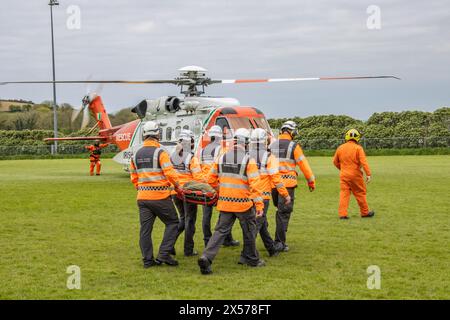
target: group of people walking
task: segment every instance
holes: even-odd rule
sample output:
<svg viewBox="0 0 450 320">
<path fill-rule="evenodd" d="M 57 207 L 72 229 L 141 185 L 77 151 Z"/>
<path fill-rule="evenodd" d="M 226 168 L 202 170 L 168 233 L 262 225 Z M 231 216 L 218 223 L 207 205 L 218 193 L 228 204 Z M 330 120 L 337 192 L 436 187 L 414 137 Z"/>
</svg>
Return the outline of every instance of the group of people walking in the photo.
<svg viewBox="0 0 450 320">
<path fill-rule="evenodd" d="M 234 132 L 232 144 L 227 147 L 224 141 L 222 130 L 219 126 L 212 126 L 208 132 L 210 143 L 198 153 L 198 158 L 194 153 L 194 134 L 189 130 L 182 130 L 179 135 L 178 144 L 173 154 L 169 155 L 159 144 L 160 128 L 156 122 L 148 121 L 143 126 L 144 145 L 135 153 L 130 165 L 131 180 L 137 190 L 137 199 L 140 215 L 140 246 L 145 268 L 163 264 L 177 266 L 175 243 L 184 231 L 184 256 L 199 256 L 198 265 L 202 274 L 212 274 L 212 264 L 222 245 L 239 246 L 239 242 L 233 239 L 231 230 L 238 219 L 243 235 L 243 246 L 238 263 L 254 267 L 260 267 L 265 265 L 256 247 L 256 240 L 258 233 L 270 257 L 289 250 L 286 236 L 291 215 L 293 211 L 297 184 L 297 166 L 303 174 L 310 191 L 315 191 L 315 177 L 301 147 L 294 139 L 298 133 L 296 122 L 288 121 L 283 124 L 278 139 L 274 141 L 263 128 L 257 128 L 250 131 L 241 127 Z M 370 180 L 370 171 L 363 150 L 357 143 L 361 134 L 355 130 L 347 133 L 346 139 L 349 141 L 338 149 L 334 158 L 334 163 L 341 171 L 341 198 L 339 208 L 339 216 L 343 219 L 348 218 L 347 211 L 350 193 L 354 193 L 360 206 L 362 216 L 371 217 L 374 213 L 368 209 L 365 194 L 365 186 L 360 166 L 366 171 L 367 179 Z M 205 248 L 200 255 L 195 249 L 194 239 L 198 205 L 185 200 L 180 194 L 184 185 L 191 181 L 206 183 L 218 191 L 218 199 L 216 205 L 219 216 L 213 233 L 211 229 L 213 206 L 203 205 L 202 228 Z M 165 225 L 164 235 L 157 257 L 153 254 L 152 233 L 153 225 L 157 216 Z M 271 198 L 276 208 L 276 229 L 274 237 L 269 233 L 267 215 Z"/>
</svg>

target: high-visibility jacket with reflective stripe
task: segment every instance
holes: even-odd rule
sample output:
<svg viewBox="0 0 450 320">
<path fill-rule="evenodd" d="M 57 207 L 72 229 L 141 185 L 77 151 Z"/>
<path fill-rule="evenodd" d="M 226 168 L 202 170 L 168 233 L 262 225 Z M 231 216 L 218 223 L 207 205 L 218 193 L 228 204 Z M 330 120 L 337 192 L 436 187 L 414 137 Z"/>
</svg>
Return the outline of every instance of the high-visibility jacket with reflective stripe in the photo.
<svg viewBox="0 0 450 320">
<path fill-rule="evenodd" d="M 263 210 L 264 205 L 261 191 L 258 184 L 259 175 L 258 168 L 255 161 L 249 157 L 243 148 L 236 146 L 221 156 L 214 164 L 207 178 L 209 184 L 214 185 L 218 183 L 219 187 L 219 198 L 217 204 L 218 211 L 235 212 L 247 212 L 254 204 L 257 210 Z"/>
<path fill-rule="evenodd" d="M 209 173 L 214 163 L 222 153 L 222 146 L 219 144 L 214 142 L 209 144 L 201 151 L 201 155 L 200 164 L 202 172 L 205 176 Z"/>
<path fill-rule="evenodd" d="M 294 142 L 289 134 L 285 133 L 279 135 L 279 140 L 273 144 L 278 150 L 270 149 L 278 157 L 279 163 L 279 170 L 285 187 L 290 188 L 297 186 L 297 178 L 296 165 L 300 168 L 307 181 L 311 183 L 315 181 L 315 178 L 308 162 L 304 154 L 302 149 L 298 143 Z"/>
<path fill-rule="evenodd" d="M 364 150 L 361 145 L 352 140 L 351 140 L 338 147 L 334 156 L 333 161 L 334 165 L 340 170 L 340 176 L 343 178 L 351 178 L 357 176 L 362 177 L 362 173 L 361 169 L 365 169 L 364 170 L 369 177 L 371 174 L 370 168 L 368 164 Z"/>
<path fill-rule="evenodd" d="M 139 200 L 160 200 L 169 197 L 171 193 L 172 185 L 179 185 L 178 180 L 178 175 L 174 169 L 167 152 L 160 148 L 160 144 L 154 140 L 146 140 L 143 147 L 137 151 L 131 161 L 130 168 L 130 175 L 132 183 L 133 183 L 138 191 L 137 198 Z"/>
<path fill-rule="evenodd" d="M 214 143 L 210 143 L 207 147 L 202 150 L 201 159 L 200 163 L 202 171 L 204 178 L 206 178 L 213 166 L 214 162 L 218 161 L 219 157 L 225 154 L 226 150 L 225 146 L 221 143 L 217 143 L 213 142 Z M 218 186 L 219 185 L 210 185 L 217 190 Z"/>
<path fill-rule="evenodd" d="M 191 153 L 186 153 L 181 156 L 175 153 L 170 158 L 174 168 L 178 175 L 178 181 L 181 188 L 186 182 L 192 181 L 198 181 L 200 182 L 204 180 L 203 176 L 198 159 L 198 158 Z M 171 194 L 177 194 L 174 190 Z"/>
<path fill-rule="evenodd" d="M 267 151 L 262 152 L 250 152 L 250 156 L 255 160 L 259 169 L 260 177 L 259 184 L 264 200 L 269 200 L 271 197 L 271 191 L 274 186 L 277 190 L 282 197 L 286 197 L 289 195 L 287 190 L 281 178 L 281 175 L 278 168 L 278 159 L 274 155 Z"/>
</svg>

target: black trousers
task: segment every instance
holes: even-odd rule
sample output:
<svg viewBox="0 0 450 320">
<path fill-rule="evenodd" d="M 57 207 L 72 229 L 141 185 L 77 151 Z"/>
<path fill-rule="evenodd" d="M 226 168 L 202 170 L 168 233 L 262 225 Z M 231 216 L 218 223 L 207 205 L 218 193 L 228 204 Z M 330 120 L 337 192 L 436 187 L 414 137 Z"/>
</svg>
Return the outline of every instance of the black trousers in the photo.
<svg viewBox="0 0 450 320">
<path fill-rule="evenodd" d="M 162 200 L 138 200 L 137 203 L 139 209 L 140 219 L 140 241 L 139 241 L 144 264 L 149 262 L 154 259 L 153 254 L 152 232 L 154 223 L 157 216 L 165 225 L 165 229 L 163 238 L 159 250 L 158 258 L 166 258 L 174 245 L 176 240 L 178 222 L 178 217 L 173 203 L 169 197 Z"/>
<path fill-rule="evenodd" d="M 211 222 L 213 210 L 213 206 L 208 206 L 204 205 L 203 208 L 202 227 L 202 231 L 203 231 L 205 247 L 207 246 L 208 242 L 212 235 L 211 226 Z M 229 243 L 233 241 L 232 233 L 230 230 L 230 232 L 226 237 L 224 241 L 224 243 Z"/>
<path fill-rule="evenodd" d="M 273 252 L 275 249 L 275 245 L 274 241 L 271 236 L 268 229 L 268 224 L 267 215 L 268 209 L 270 205 L 270 200 L 264 200 L 264 207 L 263 216 L 256 219 L 257 225 L 257 230 L 266 249 L 269 253 Z"/>
<path fill-rule="evenodd" d="M 285 199 L 279 195 L 277 189 L 272 189 L 272 196 L 274 204 L 277 208 L 276 215 L 276 227 L 275 240 L 276 244 L 280 242 L 283 247 L 286 245 L 286 234 L 288 230 L 288 226 L 291 214 L 293 210 L 294 204 L 295 192 L 295 188 L 287 188 L 289 194 L 291 198 L 291 203 L 288 205 L 285 204 Z"/>
<path fill-rule="evenodd" d="M 240 224 L 243 234 L 243 241 L 244 239 L 243 250 L 241 253 L 241 260 L 244 260 L 246 263 L 256 265 L 259 260 L 259 255 L 256 249 L 255 239 L 257 231 L 256 220 L 256 215 L 254 209 L 252 208 L 247 211 L 239 213 L 233 212 L 227 212 L 221 211 L 219 217 L 215 230 L 206 247 L 203 253 L 203 255 L 211 261 L 215 258 L 226 237 L 230 232 L 236 219 L 239 219 Z"/>
<path fill-rule="evenodd" d="M 181 234 L 181 233 L 185 232 L 184 239 L 184 254 L 191 254 L 194 250 L 194 237 L 196 229 L 195 225 L 197 217 L 197 204 L 189 203 L 182 200 L 175 196 L 172 197 L 172 198 L 178 210 L 180 218 L 177 231 L 177 239 Z"/>
</svg>

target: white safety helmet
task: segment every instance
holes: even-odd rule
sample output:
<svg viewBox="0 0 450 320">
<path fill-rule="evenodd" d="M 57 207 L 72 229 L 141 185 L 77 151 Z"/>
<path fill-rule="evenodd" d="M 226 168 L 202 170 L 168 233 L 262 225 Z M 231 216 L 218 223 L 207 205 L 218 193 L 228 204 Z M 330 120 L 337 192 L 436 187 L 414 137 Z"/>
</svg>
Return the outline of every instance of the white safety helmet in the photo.
<svg viewBox="0 0 450 320">
<path fill-rule="evenodd" d="M 191 130 L 185 129 L 184 129 L 180 132 L 178 140 L 183 140 L 192 141 L 190 140 L 194 139 L 194 134 Z"/>
<path fill-rule="evenodd" d="M 234 136 L 233 137 L 236 141 L 243 142 L 246 144 L 248 143 L 250 138 L 250 131 L 244 128 L 239 128 L 234 132 Z"/>
<path fill-rule="evenodd" d="M 215 125 L 211 127 L 208 132 L 208 136 L 211 137 L 222 138 L 223 133 L 221 127 L 217 125 Z"/>
<path fill-rule="evenodd" d="M 284 132 L 282 131 L 287 130 L 291 131 L 292 134 L 295 135 L 298 133 L 297 128 L 297 124 L 293 121 L 287 121 L 283 123 L 281 127 L 281 132 Z"/>
<path fill-rule="evenodd" d="M 251 142 L 254 143 L 266 143 L 267 141 L 267 133 L 264 129 L 260 128 L 257 128 L 253 130 L 251 134 Z"/>
<path fill-rule="evenodd" d="M 160 132 L 160 128 L 157 122 L 153 121 L 147 121 L 143 126 L 142 133 L 143 131 L 143 136 L 144 138 L 149 137 L 159 138 Z"/>
</svg>

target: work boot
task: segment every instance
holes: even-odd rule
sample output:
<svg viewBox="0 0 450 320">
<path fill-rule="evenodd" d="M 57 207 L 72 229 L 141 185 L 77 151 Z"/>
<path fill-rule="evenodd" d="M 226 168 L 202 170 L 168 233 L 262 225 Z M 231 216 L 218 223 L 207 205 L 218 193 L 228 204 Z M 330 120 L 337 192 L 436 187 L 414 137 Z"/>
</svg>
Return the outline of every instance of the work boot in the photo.
<svg viewBox="0 0 450 320">
<path fill-rule="evenodd" d="M 360 216 L 363 218 L 370 218 L 374 216 L 375 214 L 375 212 L 374 211 L 370 211 L 368 214 Z"/>
<path fill-rule="evenodd" d="M 200 272 L 204 275 L 207 275 L 212 273 L 211 265 L 211 261 L 206 257 L 205 256 L 201 256 L 198 260 L 198 264 L 200 268 Z"/>
<path fill-rule="evenodd" d="M 178 266 L 178 261 L 174 259 L 169 255 L 167 257 L 163 258 L 158 258 L 157 257 L 156 262 L 161 264 L 164 263 L 170 266 Z"/>
<path fill-rule="evenodd" d="M 240 245 L 240 242 L 237 240 L 230 240 L 232 241 L 224 242 L 223 245 L 225 247 L 235 247 Z"/>
<path fill-rule="evenodd" d="M 351 219 L 347 216 L 340 216 L 339 219 L 344 220 L 346 220 Z"/>
<path fill-rule="evenodd" d="M 280 251 L 275 249 L 275 245 L 272 249 L 268 250 L 269 256 L 271 257 L 278 256 L 280 252 Z"/>
<path fill-rule="evenodd" d="M 240 256 L 238 263 L 238 264 L 243 265 L 247 265 L 248 263 L 246 259 L 244 257 Z"/>
<path fill-rule="evenodd" d="M 264 267 L 266 264 L 264 260 L 260 259 L 259 259 L 256 265 L 254 264 L 253 264 L 249 266 L 256 267 Z"/>
<path fill-rule="evenodd" d="M 95 174 L 98 176 L 100 176 L 100 173 Z"/>
<path fill-rule="evenodd" d="M 284 247 L 283 243 L 279 242 L 274 242 L 273 249 L 278 252 L 282 252 L 284 248 Z"/>
<path fill-rule="evenodd" d="M 187 257 L 197 256 L 198 254 L 198 252 L 194 250 L 191 252 L 186 253 L 186 252 L 183 254 Z"/>
<path fill-rule="evenodd" d="M 144 267 L 145 269 L 155 266 L 159 266 L 161 263 L 156 260 L 152 259 L 152 260 L 144 262 Z"/>
<path fill-rule="evenodd" d="M 246 265 L 252 267 L 261 267 L 265 266 L 265 261 L 261 259 L 259 259 L 256 263 L 252 262 L 253 263 L 248 262 L 246 259 L 241 256 L 238 262 L 238 264 L 242 265 Z"/>
</svg>

